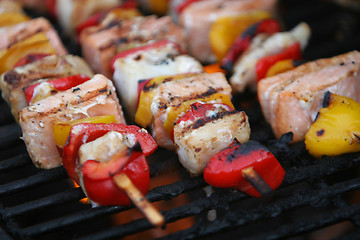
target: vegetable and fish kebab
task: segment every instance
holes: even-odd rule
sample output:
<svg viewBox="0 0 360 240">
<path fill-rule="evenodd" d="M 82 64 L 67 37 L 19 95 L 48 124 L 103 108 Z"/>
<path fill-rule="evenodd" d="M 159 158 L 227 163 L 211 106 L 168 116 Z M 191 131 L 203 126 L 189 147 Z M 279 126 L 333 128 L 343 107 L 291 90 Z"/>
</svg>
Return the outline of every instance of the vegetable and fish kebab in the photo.
<svg viewBox="0 0 360 240">
<path fill-rule="evenodd" d="M 345 94 L 338 89 L 352 83 L 358 92 L 358 83 L 350 71 L 357 72 L 357 51 L 327 61 L 323 60 L 296 67 L 310 36 L 310 27 L 305 23 L 301 23 L 291 30 L 283 32 L 274 14 L 275 1 L 237 1 L 233 0 L 181 1 L 176 15 L 179 25 L 175 24 L 170 17 L 142 16 L 134 1 L 107 0 L 102 4 L 88 4 L 82 14 L 76 14 L 80 6 L 75 0 L 57 1 L 46 1 L 66 32 L 72 36 L 76 33 L 85 58 L 94 72 L 107 75 L 93 75 L 92 71 L 76 57 L 65 54 L 52 29 L 41 20 L 31 20 L 36 29 L 23 30 L 30 26 L 26 20 L 18 19 L 17 27 L 6 27 L 6 39 L 0 56 L 3 61 L 1 85 L 5 97 L 12 106 L 15 118 L 20 113 L 20 123 L 24 133 L 24 139 L 32 159 L 38 166 L 49 168 L 63 164 L 70 176 L 77 181 L 93 202 L 100 205 L 129 204 L 129 198 L 118 188 L 120 176 L 127 176 L 142 194 L 146 194 L 149 184 L 149 171 L 145 157 L 155 151 L 158 146 L 177 151 L 181 163 L 191 175 L 203 175 L 206 182 L 217 187 L 235 188 L 253 196 L 260 196 L 278 187 L 284 178 L 285 171 L 266 147 L 250 140 L 250 127 L 248 117 L 245 112 L 236 110 L 231 100 L 232 92 L 243 92 L 248 86 L 257 91 L 265 117 L 271 124 L 277 138 L 288 131 L 294 132 L 294 141 L 301 141 L 308 127 L 298 126 L 293 121 L 277 103 L 283 97 L 290 97 L 284 105 L 295 110 L 300 100 L 300 109 L 297 114 L 309 116 L 318 110 L 317 106 L 310 104 L 319 102 L 325 89 L 354 99 L 353 90 Z M 332 67 L 339 68 L 333 78 L 324 81 L 325 86 L 317 83 L 303 91 L 287 87 L 294 84 L 287 77 L 302 79 L 309 72 L 326 73 Z M 151 130 L 152 137 L 145 129 L 126 125 L 116 92 L 118 93 L 130 120 Z M 203 67 L 201 63 L 217 61 L 213 68 Z M 34 135 L 43 136 L 37 143 L 30 142 Z M 167 2 L 162 0 L 155 5 L 158 10 Z M 280 124 L 282 128 L 291 127 L 285 131 L 276 129 Z M 200 18 L 202 23 L 187 20 Z M 355 129 L 350 136 L 358 136 Z M 140 1 L 142 7 L 149 1 Z M 280 82 L 271 79 L 284 79 L 288 79 Z M 237 29 L 230 34 L 229 29 Z M 227 70 L 218 69 L 219 65 Z M 225 75 L 229 77 L 230 85 Z"/>
</svg>

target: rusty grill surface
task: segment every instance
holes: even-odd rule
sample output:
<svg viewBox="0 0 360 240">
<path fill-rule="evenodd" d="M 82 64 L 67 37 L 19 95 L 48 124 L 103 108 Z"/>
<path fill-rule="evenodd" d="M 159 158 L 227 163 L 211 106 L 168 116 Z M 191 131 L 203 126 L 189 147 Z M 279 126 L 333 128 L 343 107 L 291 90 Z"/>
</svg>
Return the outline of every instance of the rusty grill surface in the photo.
<svg viewBox="0 0 360 240">
<path fill-rule="evenodd" d="M 181 221 L 191 219 L 191 225 L 172 231 L 158 230 L 163 235 L 153 235 L 147 230 L 152 229 L 151 224 L 140 215 L 134 220 L 125 215 L 129 212 L 134 212 L 133 207 L 121 207 L 117 206 L 92 208 L 89 204 L 79 202 L 85 197 L 80 188 L 73 186 L 63 167 L 47 170 L 36 169 L 33 165 L 20 138 L 22 130 L 14 121 L 5 102 L 0 99 L 0 239 L 117 239 L 128 236 L 143 238 L 176 239 L 218 239 L 222 237 L 234 237 L 238 239 L 325 239 L 329 236 L 341 239 L 354 239 L 360 236 L 360 184 L 359 171 L 360 153 L 348 154 L 336 157 L 327 157 L 316 161 L 306 153 L 304 143 L 288 146 L 291 135 L 285 135 L 279 140 L 274 139 L 270 127 L 264 120 L 259 106 L 253 94 L 247 93 L 234 97 L 235 106 L 248 114 L 252 130 L 251 138 L 265 144 L 276 156 L 286 171 L 284 182 L 279 189 L 261 198 L 252 198 L 240 192 L 224 189 L 214 189 L 211 193 L 202 189 L 207 186 L 201 177 L 191 178 L 180 165 L 175 154 L 161 149 L 149 158 L 152 179 L 161 179 L 163 175 L 176 173 L 180 178 L 173 180 L 166 180 L 150 189 L 147 198 L 152 202 L 157 203 L 168 224 L 167 229 L 173 224 L 185 226 Z M 287 30 L 302 21 L 308 22 L 312 29 L 312 37 L 303 57 L 308 60 L 332 56 L 352 50 L 360 50 L 360 13 L 353 9 L 342 7 L 326 1 L 305 1 L 285 0 L 280 2 L 280 15 Z M 185 196 L 185 200 L 178 204 L 172 203 Z M 76 46 L 68 46 L 76 52 Z"/>
</svg>

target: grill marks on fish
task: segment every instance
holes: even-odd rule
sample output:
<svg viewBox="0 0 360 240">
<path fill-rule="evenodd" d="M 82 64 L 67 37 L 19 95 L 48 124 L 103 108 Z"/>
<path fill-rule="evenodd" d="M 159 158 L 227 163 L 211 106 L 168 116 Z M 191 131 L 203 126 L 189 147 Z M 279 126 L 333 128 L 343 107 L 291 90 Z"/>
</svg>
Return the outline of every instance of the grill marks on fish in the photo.
<svg viewBox="0 0 360 240">
<path fill-rule="evenodd" d="M 208 117 L 202 118 L 198 120 L 197 120 L 191 125 L 187 126 L 188 130 L 193 129 L 193 130 L 203 126 L 207 123 L 212 121 L 221 119 L 225 116 L 232 115 L 232 114 L 236 114 L 238 112 L 235 110 L 233 111 L 228 111 L 217 113 L 215 115 Z"/>
</svg>

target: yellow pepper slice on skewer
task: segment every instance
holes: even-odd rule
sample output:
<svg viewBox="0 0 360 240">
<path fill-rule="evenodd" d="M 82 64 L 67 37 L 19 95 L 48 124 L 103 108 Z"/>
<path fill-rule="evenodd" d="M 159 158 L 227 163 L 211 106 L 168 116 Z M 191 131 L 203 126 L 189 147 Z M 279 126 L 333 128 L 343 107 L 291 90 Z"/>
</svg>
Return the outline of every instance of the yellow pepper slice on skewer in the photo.
<svg viewBox="0 0 360 240">
<path fill-rule="evenodd" d="M 63 122 L 55 122 L 53 125 L 53 133 L 55 142 L 58 147 L 63 148 L 67 140 L 72 126 L 81 123 L 116 123 L 116 120 L 114 115 L 106 115 L 102 116 L 99 116 L 89 117 Z"/>
<path fill-rule="evenodd" d="M 317 118 L 311 126 L 305 137 L 306 148 L 310 154 L 317 158 L 321 157 L 324 155 L 331 156 L 335 156 L 346 153 L 356 152 L 360 151 L 360 103 L 356 102 L 355 100 L 328 92 L 325 96 L 325 99 L 329 101 L 328 106 L 320 109 Z"/>
</svg>

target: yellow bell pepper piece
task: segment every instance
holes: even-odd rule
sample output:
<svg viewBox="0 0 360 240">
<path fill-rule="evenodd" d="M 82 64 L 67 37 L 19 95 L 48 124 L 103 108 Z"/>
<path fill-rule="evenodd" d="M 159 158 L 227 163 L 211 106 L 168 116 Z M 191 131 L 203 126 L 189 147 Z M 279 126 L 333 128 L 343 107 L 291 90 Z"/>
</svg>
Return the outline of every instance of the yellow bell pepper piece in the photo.
<svg viewBox="0 0 360 240">
<path fill-rule="evenodd" d="M 226 54 L 237 37 L 245 30 L 251 25 L 263 19 L 269 18 L 271 16 L 268 12 L 260 10 L 255 10 L 248 13 L 239 15 L 231 16 L 226 16 L 218 18 L 211 26 L 209 33 L 209 38 L 211 47 L 218 61 L 221 61 Z"/>
<path fill-rule="evenodd" d="M 53 125 L 53 132 L 54 138 L 56 145 L 60 147 L 61 148 L 63 148 L 66 143 L 67 140 L 72 126 L 81 123 L 116 123 L 116 120 L 114 115 L 105 115 L 103 116 L 96 116 L 83 118 L 65 122 L 55 122 Z"/>
<path fill-rule="evenodd" d="M 360 151 L 360 104 L 352 99 L 342 96 L 330 93 L 329 104 L 326 108 L 320 108 L 318 117 L 311 126 L 305 137 L 306 148 L 310 154 L 317 158 L 323 157 L 323 155 L 331 156 L 335 156 L 346 153 L 356 152 Z"/>
<path fill-rule="evenodd" d="M 2 56 L 0 52 L 0 74 L 1 74 L 13 68 L 14 65 L 22 58 L 32 53 L 55 54 L 56 54 L 56 50 L 52 46 L 44 33 L 38 33 L 24 40 L 13 45 L 4 52 Z"/>
<path fill-rule="evenodd" d="M 293 60 L 291 59 L 286 59 L 277 62 L 269 68 L 269 69 L 266 74 L 266 77 L 270 77 L 281 73 L 284 72 L 285 72 L 294 68 Z"/>
<path fill-rule="evenodd" d="M 230 99 L 227 95 L 219 93 L 215 93 L 207 97 L 195 99 L 193 99 L 183 102 L 180 106 L 176 107 L 170 107 L 170 109 L 168 112 L 168 114 L 163 126 L 166 131 L 170 135 L 171 132 L 179 116 L 188 111 L 193 103 L 200 101 L 206 103 L 212 101 L 214 102 L 226 104 L 231 107 L 234 108 L 234 107 Z"/>
<path fill-rule="evenodd" d="M 135 115 L 135 122 L 141 126 L 146 127 L 150 125 L 153 119 L 153 114 L 152 116 L 151 107 L 152 101 L 156 94 L 156 90 L 159 85 L 164 82 L 177 80 L 185 77 L 189 77 L 194 75 L 196 75 L 191 73 L 189 74 L 169 75 L 156 77 L 152 79 L 147 83 L 145 84 L 144 89 L 146 89 L 147 90 L 142 90 L 140 94 L 139 102 L 137 111 Z"/>
<path fill-rule="evenodd" d="M 20 47 L 20 46 L 33 43 L 39 41 L 47 40 L 47 38 L 45 34 L 43 33 L 38 33 L 31 36 L 21 41 L 17 42 L 13 44 L 8 48 L 2 49 L 0 51 L 0 58 L 5 55 L 8 50 L 14 48 Z"/>
<path fill-rule="evenodd" d="M 10 26 L 16 24 L 30 20 L 30 18 L 24 14 L 20 12 L 5 12 L 0 15 L 0 27 Z"/>
<path fill-rule="evenodd" d="M 156 14 L 159 15 L 164 15 L 168 12 L 169 0 L 150 0 L 149 2 L 150 10 L 151 12 Z"/>
</svg>

